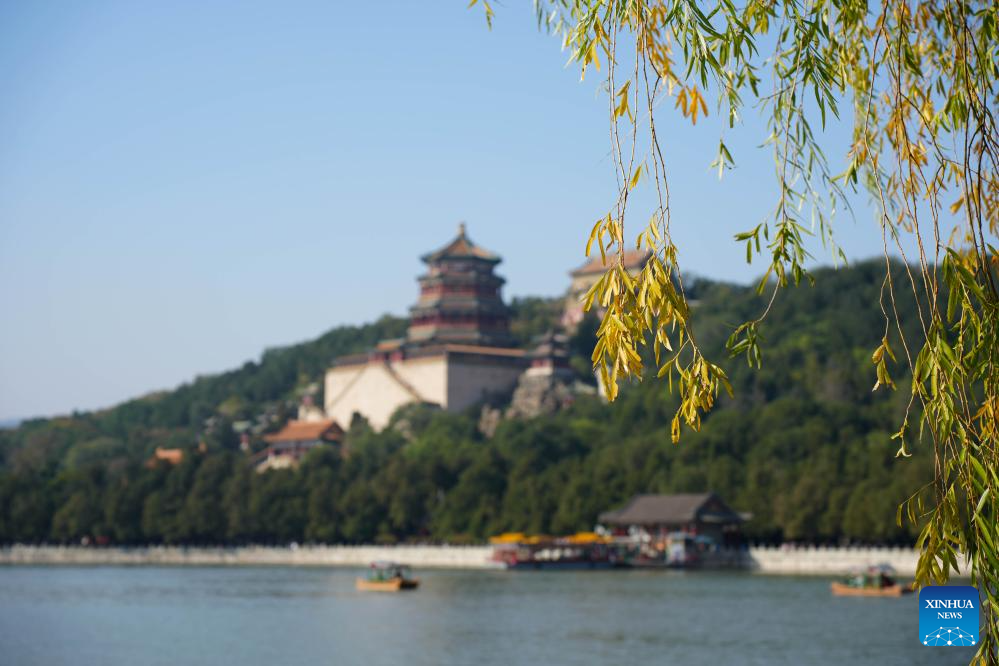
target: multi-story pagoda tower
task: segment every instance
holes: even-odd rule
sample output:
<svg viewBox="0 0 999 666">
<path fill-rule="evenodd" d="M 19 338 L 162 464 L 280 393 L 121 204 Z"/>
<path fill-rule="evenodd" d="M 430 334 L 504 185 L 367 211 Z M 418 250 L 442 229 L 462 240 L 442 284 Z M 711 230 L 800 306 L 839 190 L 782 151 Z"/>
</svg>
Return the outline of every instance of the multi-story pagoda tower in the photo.
<svg viewBox="0 0 999 666">
<path fill-rule="evenodd" d="M 442 248 L 422 257 L 428 268 L 420 278 L 420 298 L 411 309 L 411 321 L 407 338 L 382 341 L 366 353 L 336 358 L 325 375 L 324 410 L 327 418 L 349 425 L 355 413 L 363 415 L 375 429 L 381 429 L 390 423 L 393 413 L 401 406 L 413 403 L 433 404 L 450 411 L 461 411 L 492 397 L 509 394 L 528 364 L 524 351 L 513 347 L 509 329 L 509 311 L 501 299 L 500 290 L 504 280 L 493 272 L 500 260 L 498 256 L 471 243 L 462 224 L 455 239 Z"/>
<path fill-rule="evenodd" d="M 428 268 L 427 272 L 419 277 L 420 291 L 419 301 L 411 308 L 411 319 L 407 343 L 420 345 L 435 344 L 460 344 L 496 347 L 509 347 L 512 343 L 509 331 L 509 310 L 502 300 L 500 292 L 505 280 L 494 273 L 495 266 L 501 262 L 500 257 L 476 245 L 467 237 L 465 225 L 461 224 L 456 238 L 443 247 L 422 257 Z"/>
</svg>

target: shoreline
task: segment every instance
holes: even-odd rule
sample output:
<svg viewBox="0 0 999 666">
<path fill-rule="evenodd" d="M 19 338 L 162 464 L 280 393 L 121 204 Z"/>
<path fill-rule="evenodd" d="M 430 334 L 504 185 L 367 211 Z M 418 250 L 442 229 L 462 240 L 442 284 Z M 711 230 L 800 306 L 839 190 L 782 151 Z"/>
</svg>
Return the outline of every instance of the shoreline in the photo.
<svg viewBox="0 0 999 666">
<path fill-rule="evenodd" d="M 418 568 L 458 569 L 495 569 L 500 567 L 489 560 L 492 550 L 491 546 L 420 545 L 379 546 L 375 545 L 235 546 L 202 547 L 166 546 L 119 547 L 115 546 L 40 546 L 14 545 L 0 548 L 0 565 L 19 566 L 43 565 L 62 566 L 90 565 L 101 566 L 258 566 L 366 567 L 370 562 L 380 560 L 401 561 Z M 773 546 L 717 551 L 705 554 L 703 569 L 748 571 L 754 573 L 784 575 L 840 575 L 852 570 L 879 564 L 889 564 L 901 576 L 914 576 L 919 553 L 912 547 L 815 547 Z"/>
</svg>

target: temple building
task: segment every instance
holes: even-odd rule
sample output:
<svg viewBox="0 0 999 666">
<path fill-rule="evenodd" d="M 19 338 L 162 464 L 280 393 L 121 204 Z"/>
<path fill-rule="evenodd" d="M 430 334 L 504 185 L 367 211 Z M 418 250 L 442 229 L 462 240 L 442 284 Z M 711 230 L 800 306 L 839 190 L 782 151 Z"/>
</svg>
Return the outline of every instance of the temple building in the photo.
<svg viewBox="0 0 999 666">
<path fill-rule="evenodd" d="M 268 446 L 251 458 L 257 472 L 261 473 L 273 469 L 295 468 L 307 454 L 316 447 L 342 443 L 344 432 L 335 420 L 289 420 L 279 431 L 262 437 Z"/>
<path fill-rule="evenodd" d="M 411 345 L 426 343 L 449 343 L 498 347 L 510 347 L 512 343 L 509 331 L 509 312 L 500 295 L 500 290 L 505 280 L 494 274 L 494 268 L 501 261 L 500 257 L 475 245 L 467 238 L 465 225 L 461 224 L 456 238 L 443 248 L 425 255 L 420 259 L 428 266 L 427 273 L 419 277 L 420 295 L 416 305 L 412 306 L 408 340 Z"/>
<path fill-rule="evenodd" d="M 574 374 L 569 366 L 568 335 L 551 330 L 536 339 L 534 348 L 527 355 L 530 366 L 524 375 L 529 377 L 540 376 L 554 376 L 570 382 L 574 380 Z"/>
<path fill-rule="evenodd" d="M 432 404 L 449 411 L 459 411 L 476 404 L 493 395 L 509 393 L 527 364 L 523 351 L 513 348 L 509 328 L 509 312 L 501 297 L 502 278 L 493 273 L 500 257 L 474 244 L 461 224 L 456 237 L 447 245 L 421 257 L 427 268 L 426 273 L 418 277 L 420 292 L 417 302 L 411 309 L 411 322 L 405 338 L 383 341 L 367 353 L 336 359 L 325 377 L 324 406 L 326 417 L 348 425 L 356 412 L 366 418 L 375 429 L 385 428 L 397 407 L 416 402 Z"/>
</svg>

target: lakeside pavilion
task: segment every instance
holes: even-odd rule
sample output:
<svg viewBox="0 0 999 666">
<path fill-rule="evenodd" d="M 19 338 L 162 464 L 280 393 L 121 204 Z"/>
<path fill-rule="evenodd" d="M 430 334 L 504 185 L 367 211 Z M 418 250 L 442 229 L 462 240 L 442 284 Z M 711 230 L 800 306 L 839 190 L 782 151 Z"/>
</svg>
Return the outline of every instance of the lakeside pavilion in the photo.
<svg viewBox="0 0 999 666">
<path fill-rule="evenodd" d="M 666 543 L 672 535 L 680 534 L 719 546 L 734 545 L 741 540 L 740 526 L 745 520 L 744 516 L 734 511 L 712 492 L 691 494 L 643 494 L 634 496 L 621 508 L 601 513 L 598 519 L 599 523 L 617 536 L 631 536 L 648 543 Z"/>
</svg>

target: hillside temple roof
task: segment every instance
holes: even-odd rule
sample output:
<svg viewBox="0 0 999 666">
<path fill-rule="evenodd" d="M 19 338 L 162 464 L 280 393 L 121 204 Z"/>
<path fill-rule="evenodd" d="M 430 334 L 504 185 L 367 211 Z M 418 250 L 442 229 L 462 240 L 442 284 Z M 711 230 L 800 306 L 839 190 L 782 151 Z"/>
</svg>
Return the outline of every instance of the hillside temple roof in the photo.
<svg viewBox="0 0 999 666">
<path fill-rule="evenodd" d="M 612 263 L 616 258 L 615 252 L 607 252 L 607 263 L 605 264 L 600 256 L 595 257 L 569 274 L 574 277 L 599 273 L 603 273 Z M 624 265 L 627 270 L 637 270 L 642 268 L 651 255 L 648 250 L 626 250 L 624 254 Z"/>
<path fill-rule="evenodd" d="M 280 431 L 262 437 L 267 442 L 273 444 L 289 442 L 325 441 L 337 441 L 342 438 L 343 431 L 335 420 L 307 421 L 289 420 Z"/>
</svg>

